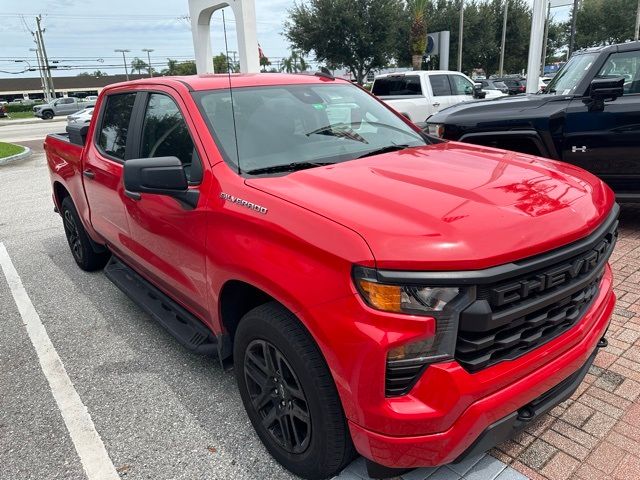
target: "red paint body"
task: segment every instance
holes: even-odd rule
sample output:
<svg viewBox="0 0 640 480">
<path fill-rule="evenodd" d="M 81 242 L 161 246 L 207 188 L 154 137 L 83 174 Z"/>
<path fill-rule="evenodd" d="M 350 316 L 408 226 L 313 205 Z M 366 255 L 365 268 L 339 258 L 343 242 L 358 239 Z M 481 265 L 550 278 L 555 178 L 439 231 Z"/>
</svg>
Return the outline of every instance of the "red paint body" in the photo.
<svg viewBox="0 0 640 480">
<path fill-rule="evenodd" d="M 450 462 L 463 452 L 488 425 L 532 400 L 583 366 L 606 330 L 615 301 L 610 268 L 606 270 L 598 297 L 575 328 L 525 355 L 470 375 L 454 361 L 430 365 L 408 395 L 389 399 L 384 396 L 385 359 L 388 349 L 435 332 L 434 318 L 379 312 L 365 305 L 351 282 L 352 265 L 401 270 L 475 270 L 510 262 L 553 250 L 587 236 L 601 224 L 613 208 L 614 195 L 599 179 L 576 167 L 521 154 L 453 142 L 380 155 L 276 177 L 243 179 L 224 162 L 184 82 L 196 90 L 228 88 L 227 76 L 146 79 L 106 88 L 95 107 L 99 112 L 105 93 L 138 90 L 163 91 L 175 99 L 185 117 L 205 169 L 198 208 L 187 211 L 171 198 L 145 194 L 139 203 L 123 195 L 122 165 L 102 157 L 90 139 L 84 150 L 54 136 L 45 140 L 54 191 L 68 190 L 92 239 L 107 246 L 153 283 L 200 318 L 215 334 L 223 333 L 218 300 L 225 283 L 235 280 L 246 282 L 269 294 L 296 314 L 318 344 L 333 374 L 358 452 L 380 464 L 399 467 L 431 466 Z M 233 87 L 325 82 L 321 77 L 268 74 L 233 76 Z M 268 208 L 266 216 L 220 199 L 222 191 Z M 81 172 L 89 166 L 96 174 L 95 180 L 85 182 Z M 92 121 L 87 138 L 92 139 L 96 123 Z"/>
</svg>

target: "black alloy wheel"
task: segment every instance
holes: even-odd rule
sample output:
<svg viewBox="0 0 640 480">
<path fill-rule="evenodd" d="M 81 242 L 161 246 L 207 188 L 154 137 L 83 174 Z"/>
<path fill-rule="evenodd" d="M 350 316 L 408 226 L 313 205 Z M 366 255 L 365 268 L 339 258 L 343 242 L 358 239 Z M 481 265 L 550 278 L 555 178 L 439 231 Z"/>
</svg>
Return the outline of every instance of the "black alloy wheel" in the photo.
<svg viewBox="0 0 640 480">
<path fill-rule="evenodd" d="M 82 263 L 84 257 L 78 227 L 72 215 L 70 210 L 64 210 L 63 223 L 68 242 L 74 258 L 78 263 Z"/>
<path fill-rule="evenodd" d="M 253 340 L 247 347 L 244 359 L 244 370 L 245 380 L 252 404 L 260 416 L 263 425 L 277 444 L 287 452 L 295 454 L 301 454 L 309 447 L 312 431 L 312 425 L 308 402 L 299 380 L 289 363 L 280 350 L 267 340 Z"/>
</svg>

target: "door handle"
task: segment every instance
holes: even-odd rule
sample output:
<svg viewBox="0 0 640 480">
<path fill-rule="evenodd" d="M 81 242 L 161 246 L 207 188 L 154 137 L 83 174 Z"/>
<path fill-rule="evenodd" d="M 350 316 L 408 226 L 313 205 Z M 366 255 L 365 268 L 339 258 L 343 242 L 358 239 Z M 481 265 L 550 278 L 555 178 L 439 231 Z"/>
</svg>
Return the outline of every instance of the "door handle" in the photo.
<svg viewBox="0 0 640 480">
<path fill-rule="evenodd" d="M 141 194 L 137 192 L 133 192 L 125 189 L 124 192 L 125 196 L 126 196 L 131 199 L 137 201 L 141 200 Z"/>
<path fill-rule="evenodd" d="M 95 178 L 95 174 L 92 170 L 88 169 L 83 170 L 83 174 L 86 178 L 93 179 Z"/>
<path fill-rule="evenodd" d="M 434 102 L 433 107 L 437 107 L 436 108 L 440 106 L 440 103 L 435 103 Z"/>
</svg>

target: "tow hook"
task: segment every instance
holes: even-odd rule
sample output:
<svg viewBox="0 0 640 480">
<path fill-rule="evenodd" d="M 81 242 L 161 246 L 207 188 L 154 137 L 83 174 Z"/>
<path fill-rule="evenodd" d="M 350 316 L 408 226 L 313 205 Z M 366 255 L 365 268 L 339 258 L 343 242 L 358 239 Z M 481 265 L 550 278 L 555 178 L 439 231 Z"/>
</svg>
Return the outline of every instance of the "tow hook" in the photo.
<svg viewBox="0 0 640 480">
<path fill-rule="evenodd" d="M 608 346 L 608 340 L 604 337 L 602 337 L 599 341 L 596 348 L 598 349 L 605 348 Z"/>
</svg>

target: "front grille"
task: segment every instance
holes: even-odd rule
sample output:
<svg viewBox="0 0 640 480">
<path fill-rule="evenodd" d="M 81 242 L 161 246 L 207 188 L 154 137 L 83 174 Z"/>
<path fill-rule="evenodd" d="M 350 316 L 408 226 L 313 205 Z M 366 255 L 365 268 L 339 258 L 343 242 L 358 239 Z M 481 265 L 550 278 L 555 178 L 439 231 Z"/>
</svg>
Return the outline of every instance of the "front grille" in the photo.
<svg viewBox="0 0 640 480">
<path fill-rule="evenodd" d="M 617 221 L 613 221 L 583 242 L 577 253 L 573 245 L 523 262 L 521 270 L 516 263 L 507 276 L 491 283 L 477 285 L 476 300 L 460 314 L 455 359 L 468 371 L 475 372 L 506 360 L 512 360 L 540 346 L 565 332 L 578 323 L 598 293 L 606 263 L 613 250 L 617 236 Z"/>
</svg>

